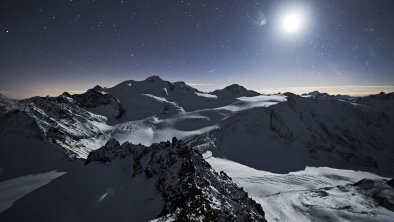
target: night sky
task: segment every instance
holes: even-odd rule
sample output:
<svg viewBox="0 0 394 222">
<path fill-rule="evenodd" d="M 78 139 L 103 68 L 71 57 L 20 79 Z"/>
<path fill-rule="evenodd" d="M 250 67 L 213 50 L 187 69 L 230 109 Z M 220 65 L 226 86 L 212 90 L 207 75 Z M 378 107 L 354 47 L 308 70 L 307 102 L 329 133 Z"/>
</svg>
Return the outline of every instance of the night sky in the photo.
<svg viewBox="0 0 394 222">
<path fill-rule="evenodd" d="M 260 0 L 136 0 L 132 1 L 120 0 L 2 0 L 0 4 L 0 93 L 13 98 L 22 98 L 38 95 L 57 95 L 64 91 L 76 93 L 98 84 L 109 87 L 128 79 L 140 80 L 152 75 L 158 75 L 167 80 L 174 81 L 181 80 L 205 92 L 234 83 L 263 92 L 287 89 L 299 90 L 344 88 L 349 89 L 376 89 L 381 91 L 394 89 L 394 43 L 394 0 L 372 0 L 366 1 L 344 0 L 276 1 Z M 283 21 L 295 14 L 294 21 Z"/>
</svg>

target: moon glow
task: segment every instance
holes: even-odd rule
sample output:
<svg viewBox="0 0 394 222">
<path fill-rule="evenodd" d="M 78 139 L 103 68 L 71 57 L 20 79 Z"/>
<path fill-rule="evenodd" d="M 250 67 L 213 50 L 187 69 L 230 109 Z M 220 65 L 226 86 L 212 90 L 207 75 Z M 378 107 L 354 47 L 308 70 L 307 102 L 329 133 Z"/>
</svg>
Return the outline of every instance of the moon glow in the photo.
<svg viewBox="0 0 394 222">
<path fill-rule="evenodd" d="M 294 34 L 299 32 L 304 28 L 305 24 L 305 13 L 301 10 L 296 9 L 292 9 L 292 10 L 285 11 L 281 16 L 280 23 L 280 27 L 283 33 L 288 34 Z"/>
</svg>

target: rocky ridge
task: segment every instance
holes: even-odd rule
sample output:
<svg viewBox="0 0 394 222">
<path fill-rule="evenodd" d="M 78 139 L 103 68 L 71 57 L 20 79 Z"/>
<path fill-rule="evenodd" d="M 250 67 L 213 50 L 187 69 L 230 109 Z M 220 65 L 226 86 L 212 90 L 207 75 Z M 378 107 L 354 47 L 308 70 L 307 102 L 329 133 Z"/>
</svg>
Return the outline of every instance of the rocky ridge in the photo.
<svg viewBox="0 0 394 222">
<path fill-rule="evenodd" d="M 265 221 L 264 212 L 260 205 L 250 198 L 246 192 L 235 184 L 230 177 L 223 172 L 216 172 L 211 167 L 204 159 L 201 154 L 187 147 L 183 141 L 173 138 L 172 142 L 168 141 L 153 145 L 149 147 L 127 143 L 120 145 L 116 140 L 112 139 L 103 147 L 90 153 L 86 162 L 87 164 L 93 161 L 107 162 L 119 158 L 124 158 L 131 154 L 133 161 L 133 175 L 142 175 L 149 178 L 155 178 L 157 190 L 161 193 L 165 203 L 157 221 L 165 221 L 171 219 L 177 221 Z"/>
</svg>

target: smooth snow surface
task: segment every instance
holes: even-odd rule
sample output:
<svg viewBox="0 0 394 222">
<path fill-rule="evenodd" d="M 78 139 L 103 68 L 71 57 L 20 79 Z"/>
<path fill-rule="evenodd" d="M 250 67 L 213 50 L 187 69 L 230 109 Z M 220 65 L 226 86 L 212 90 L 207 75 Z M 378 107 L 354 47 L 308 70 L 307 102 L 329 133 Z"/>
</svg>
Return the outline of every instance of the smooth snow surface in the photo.
<svg viewBox="0 0 394 222">
<path fill-rule="evenodd" d="M 283 95 L 269 95 L 271 96 L 263 95 L 258 95 L 260 96 L 248 97 L 243 97 L 237 98 L 238 101 L 230 105 L 222 107 L 216 108 L 218 109 L 222 109 L 234 112 L 236 112 L 253 108 L 260 107 L 266 107 L 277 104 L 277 103 L 281 102 L 285 102 L 287 99 L 287 97 Z"/>
<path fill-rule="evenodd" d="M 375 180 L 388 179 L 371 173 L 358 171 L 334 169 L 325 167 L 308 167 L 302 171 L 292 172 L 288 174 L 274 174 L 269 172 L 257 170 L 229 160 L 214 157 L 208 152 L 203 156 L 216 171 L 225 171 L 239 186 L 244 188 L 254 200 L 261 204 L 266 214 L 267 221 L 373 221 L 391 221 L 394 216 L 394 212 L 377 205 L 370 199 L 361 194 L 351 185 L 365 178 Z"/>
<path fill-rule="evenodd" d="M 16 178 L 0 182 L 0 213 L 11 207 L 15 201 L 33 191 L 47 184 L 53 180 L 65 174 L 65 172 L 60 172 L 53 171 L 34 175 L 29 175 Z"/>
<path fill-rule="evenodd" d="M 196 92 L 195 94 L 201 97 L 210 98 L 215 99 L 219 98 L 215 95 L 214 95 L 206 93 L 200 93 Z"/>
<path fill-rule="evenodd" d="M 164 121 L 160 122 L 161 121 L 156 122 L 154 118 L 152 119 L 147 119 L 143 121 L 134 121 L 118 125 L 114 129 L 111 134 L 111 137 L 116 138 L 119 142 L 123 143 L 127 141 L 136 144 L 141 144 L 147 146 L 151 145 L 153 143 L 157 143 L 162 141 L 171 140 L 172 137 L 183 138 L 188 136 L 197 135 L 204 133 L 218 127 L 216 125 L 204 127 L 194 130 L 190 131 L 186 131 L 175 129 L 173 123 Z"/>
<path fill-rule="evenodd" d="M 221 120 L 230 116 L 239 111 L 257 107 L 273 105 L 277 103 L 286 101 L 286 96 L 280 95 L 276 95 L 274 96 L 266 96 L 246 97 L 238 98 L 238 101 L 231 105 L 217 108 L 199 110 L 191 112 L 182 112 L 177 115 L 163 119 L 159 119 L 155 116 L 139 121 L 132 121 L 117 125 L 112 128 L 110 136 L 122 143 L 128 141 L 135 144 L 139 144 L 140 143 L 147 146 L 162 141 L 169 140 L 173 137 L 176 137 L 180 139 L 190 136 L 199 135 L 218 128 L 218 124 Z M 145 96 L 153 98 L 157 101 L 165 103 L 170 103 L 177 107 L 177 103 L 169 102 L 164 98 L 146 94 Z"/>
</svg>

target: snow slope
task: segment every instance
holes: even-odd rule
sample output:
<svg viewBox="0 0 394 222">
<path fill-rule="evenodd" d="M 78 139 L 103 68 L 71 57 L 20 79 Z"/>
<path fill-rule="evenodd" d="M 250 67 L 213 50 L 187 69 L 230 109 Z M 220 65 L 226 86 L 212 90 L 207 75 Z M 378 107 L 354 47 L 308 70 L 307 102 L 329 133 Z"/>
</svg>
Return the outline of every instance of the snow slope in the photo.
<svg viewBox="0 0 394 222">
<path fill-rule="evenodd" d="M 52 172 L 43 173 L 35 175 L 29 175 L 16 178 L 0 182 L 0 214 L 7 209 L 12 206 L 13 202 L 29 193 L 38 188 L 45 185 L 58 177 L 62 176 L 66 172 L 62 172 L 50 171 Z"/>
<path fill-rule="evenodd" d="M 68 173 L 16 201 L 12 207 L 0 214 L 0 221 L 131 221 L 147 221 L 153 219 L 159 214 L 162 207 L 162 199 L 160 195 L 156 190 L 154 181 L 140 176 L 132 177 L 130 169 L 132 163 L 130 159 L 125 159 L 111 162 L 110 164 L 94 163 L 84 166 L 82 161 L 73 161 L 73 167 L 68 169 Z"/>
<path fill-rule="evenodd" d="M 237 184 L 245 189 L 257 202 L 261 204 L 266 211 L 266 215 L 267 221 L 381 221 L 391 221 L 394 216 L 394 212 L 390 210 L 373 198 L 373 195 L 366 195 L 369 189 L 362 189 L 361 186 L 355 186 L 354 184 L 359 181 L 366 178 L 375 182 L 374 192 L 380 192 L 394 204 L 394 187 L 386 186 L 387 178 L 381 177 L 371 173 L 358 171 L 334 169 L 325 167 L 308 167 L 304 170 L 285 174 L 276 174 L 251 168 L 229 160 L 214 157 L 208 152 L 203 156 L 215 170 L 222 170 L 232 177 Z"/>
<path fill-rule="evenodd" d="M 137 221 L 147 221 L 153 219 L 159 214 L 162 207 L 162 198 L 158 193 L 152 180 L 142 177 L 131 177 L 131 167 L 133 163 L 130 159 L 116 160 L 109 164 L 93 163 L 86 165 L 79 159 L 70 159 L 58 146 L 47 141 L 21 134 L 17 135 L 0 133 L 0 205 L 3 211 L 0 215 L 0 221 L 88 221 L 92 220 L 99 221 L 130 221 L 130 217 Z M 61 176 L 61 172 L 68 172 Z"/>
</svg>

